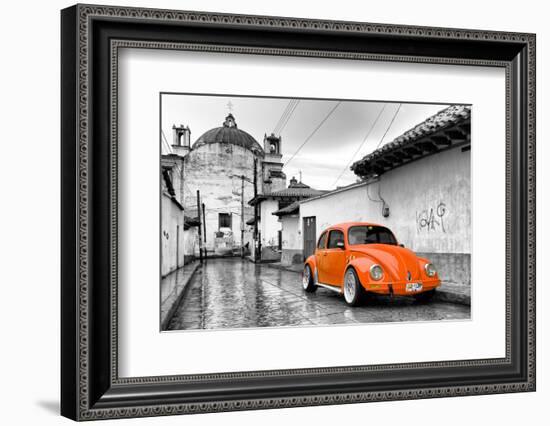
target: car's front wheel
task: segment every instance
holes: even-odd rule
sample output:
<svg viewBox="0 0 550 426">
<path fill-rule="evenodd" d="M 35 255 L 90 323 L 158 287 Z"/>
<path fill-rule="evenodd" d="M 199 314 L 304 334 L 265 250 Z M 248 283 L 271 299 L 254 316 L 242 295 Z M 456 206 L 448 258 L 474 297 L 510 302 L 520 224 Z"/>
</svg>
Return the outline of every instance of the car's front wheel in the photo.
<svg viewBox="0 0 550 426">
<path fill-rule="evenodd" d="M 344 298 L 347 304 L 353 307 L 357 306 L 361 303 L 365 296 L 365 292 L 360 282 L 354 269 L 350 268 L 345 272 L 344 283 Z"/>
<path fill-rule="evenodd" d="M 310 266 L 306 265 L 303 272 L 302 283 L 303 289 L 307 292 L 311 293 L 316 291 L 317 290 L 317 286 L 315 284 Z"/>
</svg>

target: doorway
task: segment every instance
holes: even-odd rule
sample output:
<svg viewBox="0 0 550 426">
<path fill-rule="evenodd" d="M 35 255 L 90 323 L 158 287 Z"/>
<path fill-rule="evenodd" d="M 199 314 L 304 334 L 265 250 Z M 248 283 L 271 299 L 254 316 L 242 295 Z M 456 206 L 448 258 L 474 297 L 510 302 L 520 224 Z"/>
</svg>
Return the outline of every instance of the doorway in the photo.
<svg viewBox="0 0 550 426">
<path fill-rule="evenodd" d="M 303 250 L 304 260 L 315 252 L 316 242 L 316 219 L 315 215 L 310 217 L 303 217 Z"/>
</svg>

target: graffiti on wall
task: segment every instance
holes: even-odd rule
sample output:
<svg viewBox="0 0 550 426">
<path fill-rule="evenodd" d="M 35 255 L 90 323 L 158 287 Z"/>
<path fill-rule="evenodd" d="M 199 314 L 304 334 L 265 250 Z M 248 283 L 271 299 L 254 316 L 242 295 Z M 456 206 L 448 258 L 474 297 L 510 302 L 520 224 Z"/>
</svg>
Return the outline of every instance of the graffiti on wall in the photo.
<svg viewBox="0 0 550 426">
<path fill-rule="evenodd" d="M 445 222 L 445 217 L 448 213 L 446 205 L 444 202 L 439 202 L 436 207 L 432 206 L 420 211 L 416 211 L 416 217 L 417 231 L 418 233 L 425 232 L 441 232 L 446 233 Z"/>
</svg>

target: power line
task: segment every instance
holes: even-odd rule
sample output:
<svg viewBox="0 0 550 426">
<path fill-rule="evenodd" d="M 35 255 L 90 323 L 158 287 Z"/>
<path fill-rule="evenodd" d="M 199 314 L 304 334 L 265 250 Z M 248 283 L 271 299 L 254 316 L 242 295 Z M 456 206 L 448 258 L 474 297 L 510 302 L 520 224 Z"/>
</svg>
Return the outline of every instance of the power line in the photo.
<svg viewBox="0 0 550 426">
<path fill-rule="evenodd" d="M 287 105 L 287 106 L 276 127 L 273 132 L 274 134 L 278 134 L 280 129 L 287 118 L 290 114 L 290 112 L 295 104 L 295 100 L 291 99 Z"/>
<path fill-rule="evenodd" d="M 396 111 L 393 116 L 391 121 L 388 126 L 385 132 L 377 146 L 375 150 L 379 148 L 388 132 L 392 125 L 395 119 L 401 108 L 402 104 L 400 103 Z"/>
<path fill-rule="evenodd" d="M 379 120 L 382 114 L 385 109 L 387 104 L 384 104 L 380 111 L 379 112 L 376 118 L 370 127 L 367 133 L 361 143 L 348 162 L 334 183 L 333 186 L 335 186 L 349 167 L 355 157 L 362 148 L 368 139 L 368 138 Z"/>
<path fill-rule="evenodd" d="M 284 165 L 285 166 L 290 162 L 305 145 L 315 134 L 319 129 L 328 119 L 333 113 L 341 103 L 339 100 L 336 104 L 323 119 L 316 127 L 313 131 L 298 148 L 290 158 L 290 159 L 285 162 Z"/>
<path fill-rule="evenodd" d="M 294 99 L 291 99 L 286 106 L 282 114 L 273 130 L 273 133 L 276 134 L 277 130 L 281 125 L 281 124 L 291 108 L 292 104 L 293 106 Z"/>
<path fill-rule="evenodd" d="M 289 112 L 284 120 L 277 130 L 274 133 L 280 136 L 288 123 L 293 114 L 297 107 L 300 101 L 301 100 L 294 100 L 294 102 Z"/>
<path fill-rule="evenodd" d="M 288 103 L 282 116 L 281 116 L 277 125 L 273 130 L 273 133 L 276 134 L 280 131 L 279 130 L 282 126 L 286 119 L 289 115 L 294 105 L 294 100 L 292 99 Z"/>
</svg>

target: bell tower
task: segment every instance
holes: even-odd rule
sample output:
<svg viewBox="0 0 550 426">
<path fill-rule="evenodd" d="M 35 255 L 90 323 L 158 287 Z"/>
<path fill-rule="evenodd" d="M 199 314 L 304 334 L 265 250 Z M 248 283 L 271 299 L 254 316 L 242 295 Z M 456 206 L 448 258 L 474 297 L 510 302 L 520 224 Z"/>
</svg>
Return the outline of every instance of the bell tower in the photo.
<svg viewBox="0 0 550 426">
<path fill-rule="evenodd" d="M 269 136 L 264 134 L 264 148 L 265 154 L 270 156 L 279 157 L 279 161 L 282 156 L 281 151 L 281 143 L 282 139 L 279 135 L 277 138 L 273 132 Z"/>
<path fill-rule="evenodd" d="M 173 125 L 172 128 L 173 134 L 173 138 L 172 147 L 174 154 L 178 155 L 182 157 L 186 156 L 190 150 L 190 139 L 191 131 L 188 126 L 183 126 L 181 123 L 179 126 Z"/>
<path fill-rule="evenodd" d="M 263 171 L 264 193 L 276 191 L 286 188 L 286 176 L 282 170 L 283 167 L 281 146 L 282 138 L 272 133 L 270 135 L 264 134 L 264 149 L 265 155 L 263 161 Z"/>
</svg>

